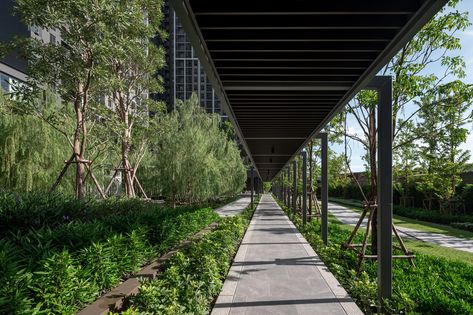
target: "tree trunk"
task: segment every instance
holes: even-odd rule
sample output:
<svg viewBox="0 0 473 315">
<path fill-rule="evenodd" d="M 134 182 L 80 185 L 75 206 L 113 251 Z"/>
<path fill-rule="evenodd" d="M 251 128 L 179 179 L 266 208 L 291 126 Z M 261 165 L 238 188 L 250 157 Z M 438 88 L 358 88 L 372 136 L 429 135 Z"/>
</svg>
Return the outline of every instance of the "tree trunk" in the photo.
<svg viewBox="0 0 473 315">
<path fill-rule="evenodd" d="M 131 130 L 129 122 L 129 115 L 127 110 L 124 110 L 123 115 L 123 122 L 126 127 L 123 131 L 122 138 L 122 164 L 124 169 L 123 173 L 124 177 L 123 183 L 124 185 L 124 189 L 126 196 L 132 198 L 136 196 L 135 194 L 133 182 L 133 170 L 130 163 L 129 158 L 129 154 L 131 146 Z"/>
<path fill-rule="evenodd" d="M 75 194 L 78 199 L 85 197 L 85 165 L 80 162 L 84 160 L 84 149 L 82 145 L 82 140 L 84 129 L 84 120 L 81 103 L 83 98 L 77 97 L 74 103 L 74 108 L 76 116 L 76 126 L 74 134 L 73 143 L 73 153 L 75 157 L 76 167 Z"/>
<path fill-rule="evenodd" d="M 369 202 L 373 204 L 377 203 L 377 157 L 376 159 L 377 151 L 376 117 L 375 115 L 376 111 L 375 108 L 371 108 L 369 116 L 370 125 L 369 132 L 369 155 L 370 177 L 370 188 L 371 186 Z M 376 255 L 377 251 L 377 207 L 372 209 L 373 212 L 371 224 L 371 246 L 372 254 Z"/>
</svg>

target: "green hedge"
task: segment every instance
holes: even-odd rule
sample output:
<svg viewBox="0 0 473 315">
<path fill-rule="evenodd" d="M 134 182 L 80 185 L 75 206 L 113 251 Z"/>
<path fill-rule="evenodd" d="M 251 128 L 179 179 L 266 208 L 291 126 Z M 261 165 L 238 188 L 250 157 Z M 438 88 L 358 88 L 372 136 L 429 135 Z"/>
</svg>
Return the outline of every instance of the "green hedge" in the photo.
<svg viewBox="0 0 473 315">
<path fill-rule="evenodd" d="M 241 214 L 233 217 L 223 219 L 215 230 L 207 234 L 200 240 L 194 243 L 188 248 L 177 253 L 166 265 L 162 274 L 154 280 L 145 280 L 141 285 L 139 294 L 127 302 L 127 309 L 119 313 L 128 315 L 147 314 L 167 314 L 171 315 L 180 314 L 209 314 L 213 302 L 220 292 L 224 281 L 235 253 L 253 214 L 253 209 L 249 207 Z"/>
<path fill-rule="evenodd" d="M 473 222 L 473 216 L 469 215 L 458 215 L 444 214 L 437 211 L 431 211 L 423 209 L 417 208 L 410 208 L 394 205 L 393 212 L 398 215 L 413 219 L 442 224 L 449 225 L 454 222 Z"/>
<path fill-rule="evenodd" d="M 329 195 L 332 197 L 347 199 L 351 199 L 362 200 L 363 198 L 358 187 L 352 183 L 347 185 L 337 185 L 329 187 Z M 456 197 L 460 198 L 464 202 L 466 214 L 473 217 L 473 184 L 460 184 L 457 188 L 456 193 Z M 419 189 L 416 183 L 410 183 L 407 189 L 408 196 L 413 197 L 414 201 L 413 208 L 423 208 L 423 200 L 427 198 L 423 191 Z M 399 205 L 401 195 L 398 190 L 394 189 L 393 194 L 393 200 L 396 205 Z M 437 210 L 440 206 L 438 200 L 433 200 L 433 208 Z M 363 189 L 366 195 L 369 195 L 370 190 L 368 185 L 363 185 Z"/>
<path fill-rule="evenodd" d="M 47 314 L 73 314 L 86 304 L 91 302 L 107 290 L 118 284 L 121 279 L 136 271 L 150 259 L 165 252 L 178 243 L 219 218 L 211 208 L 197 208 L 187 207 L 172 209 L 155 204 L 138 200 L 77 201 L 56 195 L 50 197 L 37 195 L 20 196 L 5 193 L 0 196 L 0 218 L 2 233 L 0 241 L 0 282 L 0 314 L 32 314 L 37 312 Z"/>
<path fill-rule="evenodd" d="M 416 268 L 411 267 L 408 261 L 402 260 L 394 260 L 393 269 L 393 299 L 386 302 L 386 308 L 393 314 L 473 314 L 473 267 L 467 264 L 418 253 L 415 258 Z M 367 261 L 364 266 L 364 270 L 358 277 L 356 272 L 357 260 L 356 252 L 340 248 L 342 244 L 348 239 L 350 232 L 335 224 L 329 224 L 329 246 L 324 246 L 320 236 L 320 223 L 315 219 L 303 228 L 299 216 L 286 209 L 287 213 L 330 270 L 366 314 L 371 314 L 376 311 L 377 301 L 377 286 L 376 281 L 377 273 L 376 262 Z M 359 232 L 354 242 L 361 242 L 362 236 Z"/>
<path fill-rule="evenodd" d="M 457 228 L 471 231 L 473 224 L 473 215 L 456 215 L 440 213 L 440 212 L 432 210 L 431 211 L 423 209 L 418 208 L 402 207 L 398 205 L 393 205 L 393 213 L 400 216 L 417 220 L 428 222 L 438 223 L 439 224 L 450 225 Z M 361 207 L 361 201 L 357 200 L 348 200 L 336 198 L 331 198 L 334 202 L 346 205 L 350 207 Z"/>
</svg>

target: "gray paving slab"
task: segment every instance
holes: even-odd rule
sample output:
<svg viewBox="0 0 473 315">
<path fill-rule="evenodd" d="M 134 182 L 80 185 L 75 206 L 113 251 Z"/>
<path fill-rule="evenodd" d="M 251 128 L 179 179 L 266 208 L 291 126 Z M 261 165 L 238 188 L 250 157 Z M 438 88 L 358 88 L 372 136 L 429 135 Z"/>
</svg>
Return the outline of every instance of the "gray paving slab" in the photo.
<svg viewBox="0 0 473 315">
<path fill-rule="evenodd" d="M 212 311 L 212 315 L 232 314 L 363 314 L 323 263 L 317 255 L 270 195 L 263 195 L 241 244 L 220 294 Z"/>
<path fill-rule="evenodd" d="M 441 246 L 473 253 L 473 240 L 470 240 L 438 233 L 422 231 L 415 229 L 403 227 L 397 227 L 400 235 L 407 238 L 421 241 L 436 244 Z M 348 208 L 338 204 L 333 203 L 329 203 L 329 212 L 335 216 L 339 220 L 343 223 L 355 226 L 360 216 L 360 214 Z M 366 228 L 367 219 L 365 218 L 362 226 Z"/>
<path fill-rule="evenodd" d="M 214 210 L 221 217 L 225 217 L 237 215 L 247 208 L 251 201 L 251 197 L 247 196 L 244 196 L 235 201 Z"/>
</svg>

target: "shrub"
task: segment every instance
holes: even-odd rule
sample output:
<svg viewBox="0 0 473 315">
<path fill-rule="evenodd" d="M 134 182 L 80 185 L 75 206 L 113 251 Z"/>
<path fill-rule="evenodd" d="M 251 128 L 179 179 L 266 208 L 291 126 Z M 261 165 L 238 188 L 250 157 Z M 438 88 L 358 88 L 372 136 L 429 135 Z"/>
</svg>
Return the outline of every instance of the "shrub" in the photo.
<svg viewBox="0 0 473 315">
<path fill-rule="evenodd" d="M 387 302 L 385 306 L 389 313 L 396 314 L 473 314 L 473 266 L 463 263 L 418 253 L 416 253 L 416 267 L 412 268 L 406 260 L 394 260 L 393 267 L 393 298 Z M 377 271 L 377 264 L 372 261 L 365 261 L 364 270 L 358 277 L 356 272 L 357 258 L 356 252 L 342 249 L 340 245 L 348 239 L 350 231 L 341 228 L 335 224 L 329 224 L 329 246 L 324 246 L 320 236 L 320 223 L 314 219 L 303 228 L 300 217 L 280 204 L 319 255 L 326 265 L 366 314 L 371 314 L 376 311 L 377 297 L 377 287 L 376 283 Z M 358 233 L 354 242 L 360 242 L 362 234 Z"/>
<path fill-rule="evenodd" d="M 134 314 L 208 314 L 213 300 L 219 294 L 234 255 L 254 210 L 249 207 L 245 212 L 234 217 L 223 219 L 215 230 L 207 234 L 200 240 L 194 243 L 187 249 L 176 253 L 165 266 L 163 273 L 153 280 L 144 281 L 141 285 L 139 294 L 128 301 L 128 308 L 120 313 L 129 315 Z"/>
<path fill-rule="evenodd" d="M 472 214 L 473 216 L 473 184 L 469 184 L 464 186 L 461 193 L 461 197 L 463 200 L 464 201 L 466 210 L 468 214 Z"/>
<path fill-rule="evenodd" d="M 454 222 L 450 224 L 452 226 L 461 229 L 473 232 L 473 223 L 469 222 Z"/>
<path fill-rule="evenodd" d="M 91 200 L 77 201 L 59 195 L 41 196 L 36 194 L 21 196 L 4 194 L 0 196 L 0 219 L 3 237 L 0 241 L 0 281 L 5 284 L 0 290 L 0 313 L 5 314 L 27 313 L 72 314 L 107 290 L 118 284 L 121 279 L 136 271 L 150 259 L 161 254 L 214 221 L 218 220 L 217 214 L 210 208 L 181 207 L 173 209 L 138 200 L 112 200 L 100 202 Z M 19 212 L 14 211 L 15 204 L 19 206 Z M 34 196 L 38 196 L 38 202 L 35 202 Z M 28 213 L 28 206 L 33 210 Z"/>
</svg>

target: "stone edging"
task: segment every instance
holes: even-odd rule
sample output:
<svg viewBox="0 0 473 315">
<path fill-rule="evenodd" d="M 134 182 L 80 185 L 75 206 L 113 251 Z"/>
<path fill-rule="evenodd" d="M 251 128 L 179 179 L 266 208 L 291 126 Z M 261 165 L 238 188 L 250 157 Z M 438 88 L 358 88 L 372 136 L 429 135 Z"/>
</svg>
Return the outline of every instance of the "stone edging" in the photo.
<svg viewBox="0 0 473 315">
<path fill-rule="evenodd" d="M 162 267 L 171 257 L 175 255 L 177 251 L 187 248 L 192 243 L 197 240 L 200 240 L 203 236 L 217 227 L 218 223 L 214 222 L 179 244 L 170 251 L 155 260 L 149 264 L 144 266 L 140 271 L 130 277 L 122 283 L 117 286 L 77 313 L 77 315 L 100 315 L 107 314 L 113 310 L 119 310 L 123 305 L 124 300 L 129 297 L 136 295 L 139 291 L 140 283 L 139 279 L 142 278 L 154 279 L 160 272 Z"/>
</svg>

